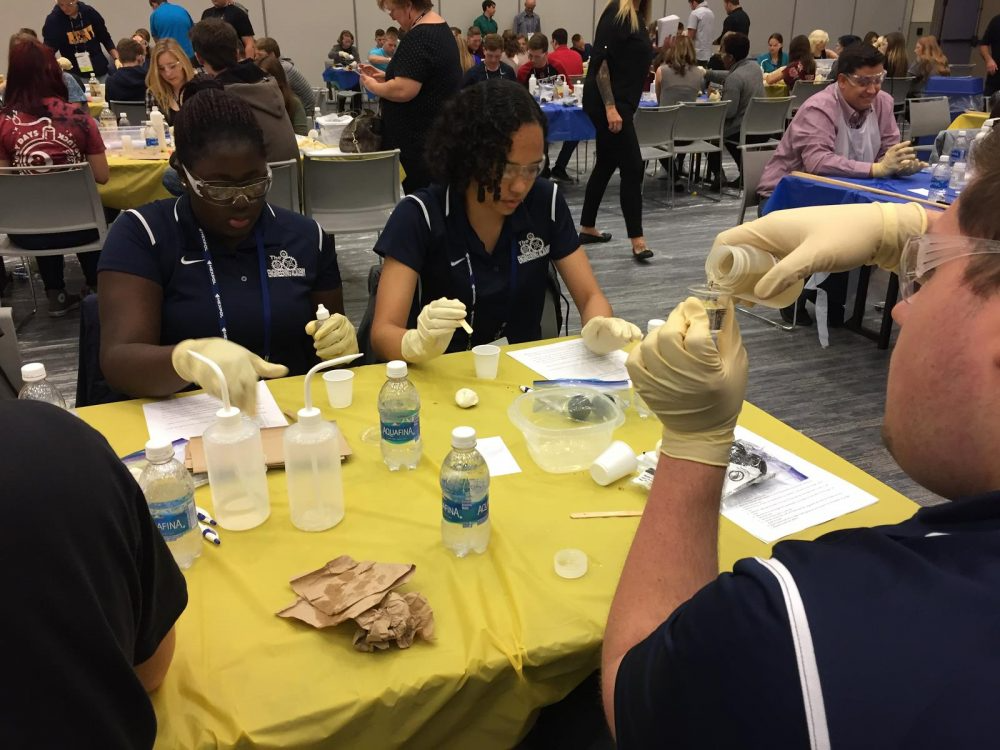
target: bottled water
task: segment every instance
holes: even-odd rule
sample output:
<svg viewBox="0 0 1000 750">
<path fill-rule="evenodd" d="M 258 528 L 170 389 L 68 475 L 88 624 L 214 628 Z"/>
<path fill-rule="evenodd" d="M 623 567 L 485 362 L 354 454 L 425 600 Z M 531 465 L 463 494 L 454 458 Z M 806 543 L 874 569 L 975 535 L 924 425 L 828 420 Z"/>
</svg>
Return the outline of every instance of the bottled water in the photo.
<svg viewBox="0 0 1000 750">
<path fill-rule="evenodd" d="M 47 381 L 45 365 L 41 363 L 29 363 L 21 367 L 21 373 L 24 384 L 18 395 L 18 399 L 41 401 L 52 404 L 61 408 L 67 409 L 66 403 L 62 395 L 57 388 Z"/>
<path fill-rule="evenodd" d="M 487 549 L 491 533 L 489 514 L 489 469 L 483 457 L 476 449 L 476 430 L 471 427 L 457 427 L 452 432 L 452 449 L 446 457 L 441 467 L 440 480 L 442 495 L 442 540 L 445 547 L 461 559 L 471 551 L 481 554 Z"/>
<path fill-rule="evenodd" d="M 125 112 L 121 112 L 118 123 L 118 127 L 121 128 L 131 127 L 130 121 L 129 121 Z"/>
<path fill-rule="evenodd" d="M 190 474 L 174 457 L 173 445 L 167 440 L 153 440 L 146 442 L 146 458 L 149 463 L 140 475 L 139 483 L 147 502 L 153 522 L 159 530 L 179 567 L 183 569 L 189 568 L 201 553 L 202 544 L 194 498 L 194 485 Z"/>
<path fill-rule="evenodd" d="M 381 449 L 384 461 L 390 470 L 394 471 L 404 467 L 408 469 L 415 469 L 420 461 L 422 449 L 419 418 L 420 400 L 416 389 L 407 377 L 407 366 L 404 361 L 394 360 L 387 364 L 387 380 L 380 390 L 378 399 L 381 433 Z"/>
<path fill-rule="evenodd" d="M 950 155 L 950 160 L 953 165 L 959 161 L 964 162 L 967 160 L 967 153 L 969 145 L 966 130 L 959 131 L 954 140 L 953 148 Z"/>
<path fill-rule="evenodd" d="M 91 73 L 88 83 L 88 92 L 92 100 L 100 100 L 101 96 L 101 87 L 99 82 L 94 73 Z"/>
<path fill-rule="evenodd" d="M 99 118 L 99 127 L 104 130 L 117 130 L 118 124 L 113 113 L 108 105 L 106 103 L 101 112 Z"/>
<path fill-rule="evenodd" d="M 951 166 L 949 162 L 949 156 L 942 155 L 932 171 L 929 192 L 929 200 L 937 202 L 944 202 L 946 198 L 946 192 L 950 181 L 951 173 Z"/>
<path fill-rule="evenodd" d="M 965 160 L 955 162 L 952 166 L 948 188 L 955 192 L 959 193 L 963 190 L 966 184 L 967 166 Z"/>
<path fill-rule="evenodd" d="M 144 125 L 144 135 L 146 148 L 151 149 L 159 149 L 159 142 L 156 131 L 152 123 L 147 121 L 143 123 Z"/>
</svg>

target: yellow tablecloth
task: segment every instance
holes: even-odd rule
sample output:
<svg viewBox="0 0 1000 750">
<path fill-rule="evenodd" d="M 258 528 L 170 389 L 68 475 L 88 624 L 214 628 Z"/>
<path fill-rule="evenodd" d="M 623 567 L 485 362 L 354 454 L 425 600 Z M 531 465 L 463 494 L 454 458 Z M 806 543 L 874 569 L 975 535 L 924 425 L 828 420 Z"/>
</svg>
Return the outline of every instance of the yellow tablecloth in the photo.
<svg viewBox="0 0 1000 750">
<path fill-rule="evenodd" d="M 789 91 L 787 85 L 783 83 L 771 84 L 772 85 L 765 84 L 764 87 L 765 93 L 767 97 L 778 98 L 789 96 Z"/>
<path fill-rule="evenodd" d="M 968 130 L 981 128 L 986 119 L 989 117 L 989 113 L 985 112 L 967 111 L 955 119 L 948 127 L 949 130 Z"/>
<path fill-rule="evenodd" d="M 163 174 L 168 165 L 167 159 L 134 159 L 109 154 L 110 179 L 105 185 L 97 185 L 103 205 L 109 208 L 124 209 L 135 208 L 158 199 L 171 197 L 162 184 Z"/>
<path fill-rule="evenodd" d="M 242 533 L 222 531 L 222 547 L 208 548 L 186 574 L 190 603 L 178 623 L 177 655 L 163 685 L 153 697 L 159 723 L 158 748 L 250 747 L 313 748 L 511 748 L 527 728 L 536 708 L 562 698 L 599 664 L 599 652 L 610 601 L 638 519 L 570 520 L 571 511 L 642 509 L 646 494 L 625 481 L 600 489 L 586 473 L 555 475 L 542 473 L 529 458 L 522 435 L 507 421 L 506 408 L 535 374 L 504 354 L 496 382 L 475 381 L 471 354 L 462 352 L 410 370 L 422 398 L 423 459 L 418 471 L 390 473 L 381 462 L 378 445 L 361 441 L 361 432 L 377 426 L 376 394 L 384 379 L 384 366 L 356 369 L 353 407 L 335 412 L 327 407 L 321 381 L 316 381 L 316 402 L 328 417 L 337 418 L 356 454 L 343 466 L 347 512 L 340 526 L 317 535 L 298 531 L 290 525 L 283 472 L 269 472 L 272 517 L 261 527 Z M 435 610 L 437 642 L 418 642 L 408 650 L 365 655 L 352 649 L 350 625 L 321 631 L 273 615 L 295 599 L 287 580 L 344 553 L 363 559 L 416 563 L 416 574 L 404 589 L 423 592 Z M 492 540 L 486 554 L 457 560 L 441 546 L 438 470 L 449 448 L 450 429 L 463 423 L 476 427 L 481 438 L 501 434 L 524 473 L 494 478 L 491 487 Z M 809 539 L 834 529 L 896 522 L 914 513 L 915 504 L 751 405 L 745 405 L 740 423 L 879 497 L 879 503 L 799 535 Z M 79 415 L 106 435 L 119 455 L 141 448 L 147 435 L 139 401 L 79 409 Z M 722 518 L 721 565 L 728 570 L 739 557 L 768 554 L 769 548 Z M 590 556 L 590 572 L 580 580 L 564 581 L 553 573 L 552 554 L 564 547 L 579 547 Z M 638 450 L 652 448 L 659 432 L 656 420 L 641 421 L 633 412 L 615 435 Z M 272 382 L 271 389 L 284 411 L 302 406 L 302 377 Z M 482 403 L 466 412 L 454 405 L 453 393 L 460 385 L 476 388 Z M 211 508 L 209 488 L 197 490 L 197 503 Z"/>
<path fill-rule="evenodd" d="M 88 108 L 89 112 L 95 119 L 99 117 L 105 106 L 105 100 L 98 101 L 88 101 Z"/>
</svg>

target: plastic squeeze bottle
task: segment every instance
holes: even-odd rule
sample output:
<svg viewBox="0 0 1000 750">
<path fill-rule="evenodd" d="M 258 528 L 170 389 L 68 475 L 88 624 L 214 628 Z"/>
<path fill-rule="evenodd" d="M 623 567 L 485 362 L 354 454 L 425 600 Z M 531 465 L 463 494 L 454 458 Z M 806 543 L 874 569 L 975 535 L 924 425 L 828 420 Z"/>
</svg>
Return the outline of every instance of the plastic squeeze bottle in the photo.
<svg viewBox="0 0 1000 750">
<path fill-rule="evenodd" d="M 761 249 L 745 245 L 732 245 L 716 244 L 709 253 L 705 263 L 706 276 L 709 287 L 746 301 L 777 309 L 793 304 L 802 292 L 804 281 L 799 281 L 778 295 L 767 300 L 760 300 L 754 293 L 754 288 L 759 280 L 778 263 L 778 258 Z"/>
</svg>

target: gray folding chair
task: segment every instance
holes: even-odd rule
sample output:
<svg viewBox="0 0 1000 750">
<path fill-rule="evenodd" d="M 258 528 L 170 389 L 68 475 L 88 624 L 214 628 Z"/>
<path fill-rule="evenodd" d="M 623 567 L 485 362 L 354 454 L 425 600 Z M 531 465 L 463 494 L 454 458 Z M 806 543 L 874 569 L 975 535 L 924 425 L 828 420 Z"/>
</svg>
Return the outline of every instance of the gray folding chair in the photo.
<svg viewBox="0 0 1000 750">
<path fill-rule="evenodd" d="M 747 136 L 776 135 L 780 138 L 784 130 L 787 111 L 792 98 L 793 97 L 753 97 L 746 110 L 741 125 L 739 144 L 741 148 L 747 145 Z"/>
<path fill-rule="evenodd" d="M 926 136 L 936 136 L 941 131 L 947 129 L 951 122 L 951 118 L 948 98 L 944 96 L 934 97 L 911 98 L 907 100 L 910 124 L 909 138 L 913 140 Z M 918 151 L 932 152 L 934 147 L 933 143 L 913 146 Z"/>
<path fill-rule="evenodd" d="M 11 235 L 40 235 L 96 229 L 98 233 L 97 241 L 83 245 L 51 250 L 27 250 L 16 245 L 12 240 L 9 246 L 0 246 L 0 256 L 22 257 L 27 265 L 27 256 L 56 255 L 100 251 L 108 230 L 101 201 L 90 165 L 86 162 L 73 164 L 46 167 L 28 172 L 22 167 L 0 167 L 0 233 Z M 29 283 L 32 295 L 32 316 L 37 312 L 37 297 L 29 272 Z"/>
<path fill-rule="evenodd" d="M 298 159 L 269 163 L 272 173 L 272 183 L 268 192 L 267 199 L 270 204 L 296 212 L 301 212 L 299 169 Z"/>
<path fill-rule="evenodd" d="M 125 114 L 129 122 L 130 126 L 140 126 L 142 122 L 149 119 L 146 107 L 145 101 L 118 101 L 112 100 L 107 103 L 115 116 L 116 121 L 120 120 L 121 114 Z"/>
<path fill-rule="evenodd" d="M 771 143 L 741 145 L 743 164 L 743 175 L 744 187 L 739 216 L 739 225 L 744 222 L 747 209 L 759 205 L 757 190 L 763 172 L 767 164 L 777 149 L 777 143 Z"/>
<path fill-rule="evenodd" d="M 882 84 L 882 90 L 887 92 L 893 97 L 894 107 L 894 113 L 898 119 L 905 113 L 906 101 L 915 77 L 911 76 L 903 77 L 887 77 Z"/>
<path fill-rule="evenodd" d="M 680 109 L 680 104 L 668 107 L 646 108 L 639 108 L 634 115 L 634 126 L 644 164 L 670 155 L 670 149 L 673 127 Z"/>
<path fill-rule="evenodd" d="M 700 156 L 704 154 L 717 153 L 722 154 L 725 120 L 729 103 L 727 100 L 717 102 L 700 102 L 682 103 L 673 130 L 673 143 L 672 150 L 675 155 L 687 154 Z M 708 197 L 713 200 L 721 200 L 722 193 L 720 180 L 719 199 Z M 680 141 L 687 141 L 686 145 L 676 145 Z M 694 174 L 693 168 L 688 174 Z"/>
<path fill-rule="evenodd" d="M 807 81 L 800 79 L 795 82 L 791 91 L 791 100 L 788 105 L 787 119 L 792 119 L 799 108 L 806 101 L 812 96 L 826 88 L 833 81 Z"/>
<path fill-rule="evenodd" d="M 316 158 L 305 156 L 303 162 L 303 178 L 304 214 L 316 220 L 325 232 L 338 234 L 381 230 L 401 197 L 400 167 L 399 150 Z"/>
</svg>

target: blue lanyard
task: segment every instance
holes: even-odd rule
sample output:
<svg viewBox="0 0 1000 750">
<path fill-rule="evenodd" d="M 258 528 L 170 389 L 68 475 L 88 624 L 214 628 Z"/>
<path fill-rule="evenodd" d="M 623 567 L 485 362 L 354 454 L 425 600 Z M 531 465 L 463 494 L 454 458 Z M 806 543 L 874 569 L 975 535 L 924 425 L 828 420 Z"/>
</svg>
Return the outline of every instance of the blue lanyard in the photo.
<svg viewBox="0 0 1000 750">
<path fill-rule="evenodd" d="M 269 288 L 267 280 L 265 253 L 261 229 L 255 228 L 255 236 L 259 265 L 262 308 L 264 323 L 264 338 L 263 357 L 266 361 L 270 361 L 272 316 Z M 204 231 L 199 228 L 199 234 L 202 242 L 203 254 L 208 272 L 213 295 L 218 311 L 220 331 L 221 337 L 229 341 L 228 330 L 220 289 Z"/>
<path fill-rule="evenodd" d="M 511 312 L 517 288 L 518 262 L 518 247 L 515 236 L 511 240 L 510 263 L 510 282 L 507 297 L 507 314 L 499 332 L 503 332 L 512 317 Z M 475 329 L 475 309 L 477 302 L 477 287 L 470 254 L 466 250 L 464 259 L 467 266 L 472 297 L 471 306 L 469 313 L 469 325 Z M 472 338 L 468 335 L 467 351 L 472 348 Z"/>
</svg>

